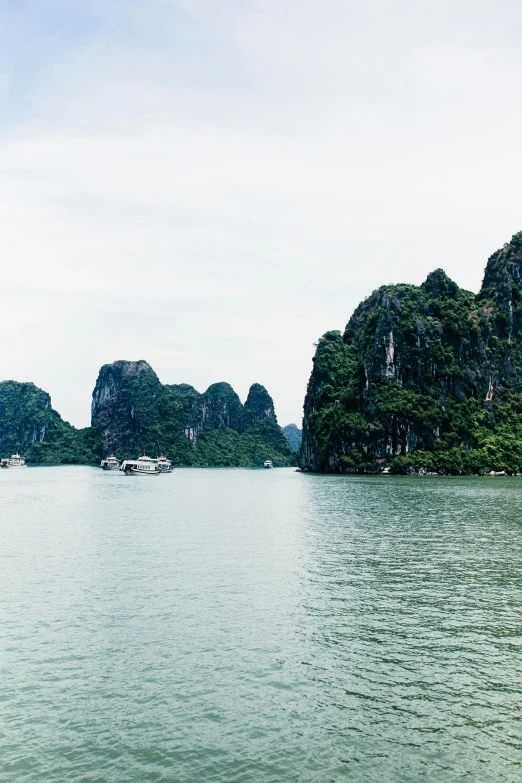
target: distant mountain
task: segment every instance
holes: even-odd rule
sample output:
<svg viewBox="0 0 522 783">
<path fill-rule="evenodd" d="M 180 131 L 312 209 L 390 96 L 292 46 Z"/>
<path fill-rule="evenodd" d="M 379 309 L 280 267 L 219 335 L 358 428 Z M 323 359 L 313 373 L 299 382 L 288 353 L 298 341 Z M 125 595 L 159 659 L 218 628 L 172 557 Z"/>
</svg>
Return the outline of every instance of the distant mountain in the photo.
<svg viewBox="0 0 522 783">
<path fill-rule="evenodd" d="M 276 466 L 294 464 L 295 457 L 278 425 L 272 399 L 264 387 L 256 383 L 251 387 L 244 406 L 230 384 L 223 382 L 213 384 L 202 395 L 189 385 L 162 385 L 153 369 L 144 361 L 132 362 L 119 361 L 101 368 L 93 394 L 92 409 L 92 428 L 101 435 L 104 452 L 112 452 L 120 457 L 146 450 L 151 454 L 161 451 L 180 465 L 228 465 L 249 466 L 260 465 L 270 457 Z"/>
<path fill-rule="evenodd" d="M 382 286 L 358 306 L 343 332 L 329 331 L 319 340 L 305 400 L 303 434 L 300 462 L 303 469 L 328 472 L 378 472 L 387 467 L 393 472 L 423 470 L 450 473 L 467 473 L 495 471 L 522 472 L 522 231 L 489 259 L 479 295 L 461 289 L 440 269 L 432 272 L 421 286 L 403 284 Z"/>
<path fill-rule="evenodd" d="M 0 455 L 5 456 L 18 451 L 29 460 L 46 464 L 61 463 L 96 463 L 104 454 L 113 453 L 120 458 L 134 458 L 145 450 L 150 456 L 162 452 L 177 464 L 187 465 L 260 466 L 269 457 L 276 467 L 295 464 L 295 456 L 278 425 L 272 400 L 266 389 L 258 384 L 252 385 L 244 406 L 230 385 L 224 382 L 213 384 L 202 395 L 188 384 L 162 385 L 152 367 L 145 360 L 135 362 L 119 361 L 101 368 L 92 396 L 91 427 L 79 431 L 64 420 L 52 409 L 49 395 L 32 384 L 7 381 L 0 383 Z"/>
<path fill-rule="evenodd" d="M 281 428 L 283 433 L 288 441 L 291 447 L 294 451 L 298 452 L 301 446 L 302 438 L 302 430 L 299 429 L 296 424 L 291 423 Z"/>
</svg>

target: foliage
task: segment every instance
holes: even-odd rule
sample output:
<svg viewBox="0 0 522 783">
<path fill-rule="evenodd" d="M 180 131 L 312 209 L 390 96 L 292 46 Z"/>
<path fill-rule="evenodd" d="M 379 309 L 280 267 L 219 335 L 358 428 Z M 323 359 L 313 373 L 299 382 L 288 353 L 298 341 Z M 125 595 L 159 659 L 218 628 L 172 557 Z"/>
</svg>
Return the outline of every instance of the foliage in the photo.
<svg viewBox="0 0 522 783">
<path fill-rule="evenodd" d="M 298 428 L 296 424 L 292 423 L 281 428 L 282 431 L 290 445 L 292 449 L 296 452 L 298 452 L 300 448 L 302 440 L 302 431 Z"/>
<path fill-rule="evenodd" d="M 241 427 L 243 431 L 257 422 L 268 419 L 277 425 L 277 418 L 275 412 L 272 398 L 264 387 L 258 383 L 254 383 L 250 388 L 242 413 L 242 423 Z"/>
<path fill-rule="evenodd" d="M 95 464 L 110 451 L 120 459 L 134 457 L 143 452 L 153 455 L 163 453 L 178 465 L 226 465 L 249 466 L 261 465 L 269 456 L 276 466 L 296 464 L 296 456 L 277 424 L 271 397 L 262 386 L 255 384 L 250 391 L 245 409 L 230 384 L 224 383 L 213 384 L 203 395 L 187 384 L 163 386 L 147 362 L 118 362 L 101 368 L 93 396 L 93 418 L 91 427 L 79 431 L 65 421 L 52 409 L 49 395 L 32 384 L 22 384 L 11 381 L 0 383 L 0 453 L 3 457 L 19 451 L 28 461 L 44 464 Z"/>
<path fill-rule="evenodd" d="M 77 430 L 67 422 L 63 421 L 57 412 L 52 409 L 49 395 L 31 383 L 19 383 L 12 381 L 0 382 L 0 455 L 7 456 L 19 452 L 29 461 L 45 464 L 74 463 L 89 464 L 99 458 L 101 453 L 101 440 L 98 434 L 91 429 Z"/>
<path fill-rule="evenodd" d="M 225 428 L 229 427 L 235 430 L 240 430 L 243 412 L 243 407 L 238 396 L 230 384 L 224 382 L 220 382 L 211 385 L 203 395 L 202 406 L 203 410 L 202 425 L 207 428 Z"/>
<path fill-rule="evenodd" d="M 381 471 L 386 465 L 394 472 L 424 470 L 445 473 L 522 472 L 522 232 L 489 259 L 481 292 L 476 296 L 460 288 L 440 269 L 430 274 L 421 287 L 401 284 L 379 288 L 356 308 L 342 336 L 339 332 L 327 332 L 319 341 L 306 397 L 303 438 L 300 461 L 304 468 L 326 471 Z"/>
<path fill-rule="evenodd" d="M 267 420 L 257 422 L 241 434 L 231 429 L 219 430 L 209 430 L 202 433 L 195 450 L 192 464 L 203 466 L 215 465 L 232 466 L 256 466 L 261 467 L 267 458 L 271 458 L 275 467 L 291 466 L 296 464 L 296 456 L 279 429 L 276 424 Z"/>
<path fill-rule="evenodd" d="M 144 451 L 151 455 L 163 453 L 178 465 L 261 465 L 269 456 L 277 466 L 295 464 L 296 457 L 278 426 L 272 400 L 266 389 L 258 384 L 252 385 L 244 407 L 230 384 L 223 382 L 212 384 L 203 395 L 187 384 L 162 386 L 152 368 L 145 362 L 117 362 L 101 369 L 94 393 L 93 427 L 103 435 L 106 448 L 121 459 Z"/>
</svg>

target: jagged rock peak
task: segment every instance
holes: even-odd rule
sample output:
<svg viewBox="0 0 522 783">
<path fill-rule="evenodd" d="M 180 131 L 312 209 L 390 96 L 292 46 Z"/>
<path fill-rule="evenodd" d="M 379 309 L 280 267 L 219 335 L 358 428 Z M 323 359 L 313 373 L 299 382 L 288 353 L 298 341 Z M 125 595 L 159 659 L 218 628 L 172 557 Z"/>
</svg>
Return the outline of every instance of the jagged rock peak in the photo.
<svg viewBox="0 0 522 783">
<path fill-rule="evenodd" d="M 136 448 L 139 444 L 139 435 L 149 418 L 150 407 L 161 393 L 162 387 L 157 375 L 149 364 L 144 360 L 134 361 L 118 361 L 101 367 L 93 393 L 91 411 L 91 424 L 101 434 L 105 450 L 109 452 L 123 447 Z"/>
<path fill-rule="evenodd" d="M 488 260 L 480 293 L 478 299 L 498 299 L 510 294 L 513 285 L 522 286 L 522 231 L 512 237 L 511 241 L 495 252 Z"/>
<path fill-rule="evenodd" d="M 239 431 L 241 422 L 242 411 L 243 407 L 241 403 L 240 399 L 230 384 L 223 382 L 219 382 L 211 385 L 203 395 L 202 406 L 202 426 L 205 428 L 222 429 L 229 428 Z"/>
<path fill-rule="evenodd" d="M 161 452 L 178 464 L 194 465 L 261 466 L 268 455 L 276 466 L 295 464 L 295 456 L 282 433 L 273 421 L 266 420 L 258 424 L 253 433 L 242 433 L 243 407 L 238 396 L 228 383 L 212 384 L 203 395 L 188 384 L 162 385 L 154 371 L 146 361 L 136 361 L 116 361 L 101 368 L 93 391 L 92 426 L 79 431 L 64 420 L 52 409 L 49 395 L 31 383 L 0 382 L 0 457 L 19 452 L 28 460 L 47 464 L 68 463 L 94 464 L 109 453 L 113 453 L 120 459 L 134 457 L 144 452 L 152 456 Z M 274 408 L 269 397 L 265 407 L 271 417 Z"/>
<path fill-rule="evenodd" d="M 159 385 L 159 380 L 151 366 L 144 360 L 131 361 L 119 360 L 109 364 L 103 365 L 100 369 L 92 397 L 91 416 L 93 423 L 95 418 L 103 407 L 114 400 L 122 389 L 128 386 L 144 372 L 153 376 Z"/>
<path fill-rule="evenodd" d="M 443 269 L 439 268 L 429 274 L 421 287 L 428 293 L 431 295 L 437 295 L 454 298 L 459 293 L 459 287 L 446 273 Z"/>
<path fill-rule="evenodd" d="M 274 408 L 273 400 L 265 387 L 255 382 L 250 388 L 244 407 L 243 414 L 243 428 L 245 429 L 259 421 L 264 420 L 270 420 L 277 425 L 277 419 Z"/>
</svg>

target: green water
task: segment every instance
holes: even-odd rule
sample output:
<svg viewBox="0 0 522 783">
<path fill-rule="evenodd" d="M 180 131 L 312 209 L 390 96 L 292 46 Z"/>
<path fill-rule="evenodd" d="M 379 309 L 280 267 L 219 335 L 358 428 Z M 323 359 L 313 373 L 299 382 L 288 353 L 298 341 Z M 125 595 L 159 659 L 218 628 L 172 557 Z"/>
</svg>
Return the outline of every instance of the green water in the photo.
<svg viewBox="0 0 522 783">
<path fill-rule="evenodd" d="M 522 480 L 517 478 L 327 477 L 299 474 L 289 470 L 182 470 L 160 477 L 127 477 L 90 468 L 68 467 L 0 471 L 0 780 L 4 783 L 105 783 L 302 782 L 522 781 Z"/>
</svg>

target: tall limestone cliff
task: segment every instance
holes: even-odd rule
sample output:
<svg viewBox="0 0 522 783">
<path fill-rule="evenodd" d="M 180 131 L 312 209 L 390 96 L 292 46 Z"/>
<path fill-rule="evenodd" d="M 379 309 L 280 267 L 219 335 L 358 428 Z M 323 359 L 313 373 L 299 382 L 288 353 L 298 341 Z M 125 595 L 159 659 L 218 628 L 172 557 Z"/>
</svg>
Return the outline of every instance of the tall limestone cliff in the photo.
<svg viewBox="0 0 522 783">
<path fill-rule="evenodd" d="M 267 391 L 262 385 L 256 383 L 251 386 L 243 409 L 242 416 L 241 427 L 243 431 L 260 421 L 269 421 L 277 425 L 277 419 L 272 398 Z"/>
<path fill-rule="evenodd" d="M 97 458 L 100 445 L 95 433 L 91 429 L 77 430 L 61 418 L 58 412 L 53 409 L 49 394 L 30 383 L 21 383 L 13 381 L 0 382 L 0 455 L 5 457 L 18 452 L 29 460 L 43 464 L 66 463 L 81 463 L 88 464 Z"/>
<path fill-rule="evenodd" d="M 112 452 L 118 449 L 136 449 L 142 436 L 156 421 L 154 404 L 162 393 L 162 386 L 156 374 L 147 362 L 142 360 L 137 362 L 117 361 L 112 364 L 102 366 L 93 392 L 91 410 L 91 426 L 100 433 L 106 451 Z"/>
<path fill-rule="evenodd" d="M 231 386 L 225 382 L 219 382 L 211 385 L 203 395 L 201 402 L 201 429 L 217 429 L 221 430 L 229 428 L 239 431 L 243 406 L 238 396 Z"/>
<path fill-rule="evenodd" d="M 295 465 L 295 456 L 279 428 L 270 396 L 262 386 L 253 384 L 244 407 L 231 385 L 224 382 L 213 384 L 202 394 L 188 384 L 162 385 L 152 367 L 145 360 L 135 361 L 118 361 L 101 367 L 93 393 L 91 411 L 92 427 L 81 430 L 76 429 L 62 419 L 52 408 L 49 395 L 32 384 L 7 381 L 0 383 L 0 457 L 19 451 L 28 461 L 46 464 L 67 463 L 95 464 L 103 456 L 113 452 L 120 458 L 134 458 L 144 451 L 152 455 L 162 452 L 177 464 L 219 466 L 259 466 L 269 456 L 276 466 Z"/>
<path fill-rule="evenodd" d="M 292 465 L 296 459 L 278 426 L 271 397 L 259 383 L 252 385 L 244 407 L 232 386 L 224 382 L 212 384 L 202 395 L 189 385 L 162 385 L 151 367 L 144 361 L 130 362 L 119 361 L 101 368 L 93 393 L 92 410 L 92 428 L 101 437 L 105 451 L 114 453 L 120 457 L 135 455 L 144 450 L 151 454 L 163 452 L 179 464 L 196 465 L 259 465 L 269 456 L 276 465 Z"/>
<path fill-rule="evenodd" d="M 328 332 L 319 341 L 305 401 L 300 462 L 304 469 L 319 471 L 378 471 L 389 466 L 393 472 L 419 469 L 451 473 L 484 472 L 490 470 L 522 471 L 522 232 L 489 259 L 479 295 L 461 289 L 440 269 L 432 272 L 421 286 L 401 285 L 382 286 L 357 307 L 344 332 Z"/>
</svg>

